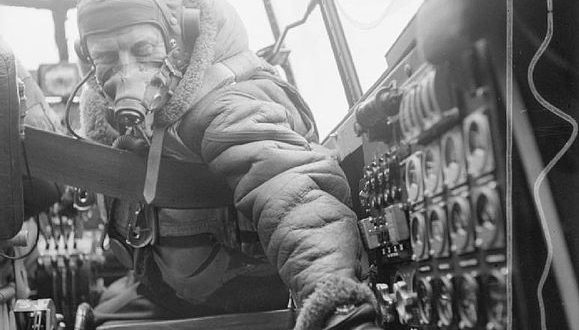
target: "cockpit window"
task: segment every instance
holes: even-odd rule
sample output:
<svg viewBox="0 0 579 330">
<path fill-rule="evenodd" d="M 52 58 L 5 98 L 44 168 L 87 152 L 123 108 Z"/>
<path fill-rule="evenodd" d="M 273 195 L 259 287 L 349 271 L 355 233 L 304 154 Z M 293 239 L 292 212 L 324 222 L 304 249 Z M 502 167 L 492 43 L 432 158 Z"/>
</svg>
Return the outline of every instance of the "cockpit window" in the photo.
<svg viewBox="0 0 579 330">
<path fill-rule="evenodd" d="M 349 107 L 323 19 L 318 6 L 304 24 L 292 30 L 283 44 L 290 52 L 289 59 L 297 87 L 312 109 L 318 125 L 321 140 L 339 123 L 345 115 Z M 384 56 L 424 0 L 390 1 L 378 0 L 335 0 L 339 14 L 363 91 L 364 93 L 388 67 Z M 12 48 L 25 67 L 32 71 L 37 70 L 40 64 L 59 62 L 58 49 L 55 42 L 53 17 L 50 10 L 20 7 L 0 6 L 0 33 Z M 246 0 L 242 1 L 230 1 L 246 25 L 251 49 L 255 51 L 274 44 L 274 39 L 263 0 Z M 288 25 L 302 18 L 310 0 L 270 0 L 281 32 Z M 74 49 L 74 41 L 78 39 L 76 9 L 68 9 L 65 27 L 69 61 L 78 62 Z"/>
<path fill-rule="evenodd" d="M 40 64 L 47 63 L 59 63 L 59 57 L 54 38 L 54 25 L 51 10 L 6 6 L 0 5 L 0 35 L 12 49 L 16 56 L 28 70 L 36 70 Z"/>
<path fill-rule="evenodd" d="M 304 24 L 290 31 L 285 42 L 285 47 L 291 50 L 290 59 L 295 76 L 297 86 L 300 92 L 311 108 L 317 123 L 321 139 L 327 136 L 330 132 L 346 114 L 348 109 L 347 101 L 326 29 L 318 6 L 312 13 Z M 310 0 L 274 0 L 272 1 L 282 32 L 286 25 L 293 23 L 302 18 Z"/>
<path fill-rule="evenodd" d="M 385 55 L 417 11 L 424 0 L 407 0 L 403 1 L 391 0 L 367 0 L 363 1 L 355 0 L 335 0 L 338 11 L 358 75 L 363 92 L 367 91 L 388 67 L 386 62 Z"/>
<path fill-rule="evenodd" d="M 228 2 L 236 9 L 241 19 L 244 23 L 249 37 L 249 43 L 250 49 L 256 51 L 274 43 L 274 38 L 272 34 L 268 20 L 267 14 L 264 8 L 263 0 L 253 0 L 233 1 L 229 0 Z"/>
</svg>

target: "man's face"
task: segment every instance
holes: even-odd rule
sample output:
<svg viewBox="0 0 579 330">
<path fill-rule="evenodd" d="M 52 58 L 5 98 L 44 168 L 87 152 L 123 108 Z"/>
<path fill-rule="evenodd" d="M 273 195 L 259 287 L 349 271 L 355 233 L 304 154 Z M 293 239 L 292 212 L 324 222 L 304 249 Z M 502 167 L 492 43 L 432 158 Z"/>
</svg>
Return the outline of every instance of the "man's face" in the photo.
<svg viewBox="0 0 579 330">
<path fill-rule="evenodd" d="M 159 70 L 167 54 L 163 36 L 160 30 L 153 25 L 143 23 L 123 28 L 117 31 L 93 35 L 87 38 L 87 47 L 96 67 L 96 77 L 104 92 L 114 103 L 115 118 L 120 127 L 135 126 L 147 120 L 145 127 L 149 127 L 152 123 L 152 117 L 147 115 L 162 107 L 168 98 L 164 80 L 158 77 Z"/>
<path fill-rule="evenodd" d="M 117 31 L 107 33 L 92 35 L 87 38 L 87 47 L 90 55 L 96 65 L 97 73 L 97 77 L 102 84 L 106 83 L 114 74 L 134 66 L 138 68 L 159 67 L 166 55 L 166 50 L 162 34 L 158 28 L 152 25 L 144 23 L 126 27 Z"/>
</svg>

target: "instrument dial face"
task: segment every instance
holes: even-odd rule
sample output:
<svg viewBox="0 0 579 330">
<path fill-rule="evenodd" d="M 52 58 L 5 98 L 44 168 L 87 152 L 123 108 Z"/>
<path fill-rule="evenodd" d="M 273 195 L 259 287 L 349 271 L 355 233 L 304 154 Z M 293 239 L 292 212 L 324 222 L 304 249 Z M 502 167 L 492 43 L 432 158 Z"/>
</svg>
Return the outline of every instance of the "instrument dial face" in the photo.
<svg viewBox="0 0 579 330">
<path fill-rule="evenodd" d="M 418 281 L 416 289 L 418 306 L 420 313 L 420 319 L 421 323 L 426 324 L 431 324 L 433 319 L 434 309 L 433 305 L 434 301 L 433 296 L 433 290 L 429 280 L 430 279 L 424 278 Z"/>
<path fill-rule="evenodd" d="M 438 316 L 438 326 L 447 326 L 451 325 L 454 317 L 453 304 L 453 287 L 451 279 L 447 276 L 440 278 L 439 284 L 440 284 L 438 293 L 436 297 L 436 309 Z"/>
<path fill-rule="evenodd" d="M 424 178 L 424 190 L 425 194 L 432 195 L 438 193 L 440 189 L 441 179 L 442 174 L 441 171 L 441 165 L 440 148 L 437 146 L 430 146 L 425 149 L 423 156 Z"/>
<path fill-rule="evenodd" d="M 424 216 L 418 212 L 412 215 L 411 222 L 411 242 L 414 254 L 414 258 L 417 260 L 423 259 L 426 254 L 427 250 L 427 238 L 425 222 Z"/>
<path fill-rule="evenodd" d="M 466 118 L 463 125 L 463 129 L 465 138 L 466 156 L 467 165 L 469 174 L 475 178 L 490 172 L 494 169 L 494 162 L 492 146 L 492 141 L 490 133 L 490 128 L 488 118 L 482 113 L 473 113 Z"/>
<path fill-rule="evenodd" d="M 460 131 L 451 131 L 442 138 L 442 159 L 444 179 L 444 183 L 450 188 L 455 187 L 463 183 L 465 179 L 464 155 L 463 140 Z"/>
<path fill-rule="evenodd" d="M 502 272 L 496 272 L 490 275 L 486 280 L 486 300 L 487 328 L 493 330 L 502 330 L 506 329 L 507 311 L 506 277 L 506 271 Z"/>
<path fill-rule="evenodd" d="M 450 203 L 449 214 L 449 221 L 451 233 L 452 245 L 452 250 L 459 253 L 467 251 L 471 245 L 471 236 L 470 231 L 471 223 L 470 207 L 468 201 L 462 197 L 457 197 Z"/>
<path fill-rule="evenodd" d="M 430 239 L 431 254 L 434 256 L 443 256 L 447 250 L 448 242 L 448 226 L 447 222 L 446 215 L 443 208 L 437 206 L 429 211 Z"/>
<path fill-rule="evenodd" d="M 459 327 L 462 329 L 467 328 L 471 328 L 477 325 L 478 321 L 478 302 L 479 286 L 475 278 L 470 275 L 463 275 L 458 280 L 458 287 L 457 291 L 458 301 L 458 307 L 460 318 Z"/>
</svg>

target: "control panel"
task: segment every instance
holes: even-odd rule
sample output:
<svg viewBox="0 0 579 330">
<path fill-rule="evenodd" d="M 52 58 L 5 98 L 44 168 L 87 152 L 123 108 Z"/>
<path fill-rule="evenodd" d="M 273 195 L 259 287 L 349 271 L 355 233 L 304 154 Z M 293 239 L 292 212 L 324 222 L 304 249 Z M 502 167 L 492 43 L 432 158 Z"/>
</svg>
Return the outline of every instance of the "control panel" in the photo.
<svg viewBox="0 0 579 330">
<path fill-rule="evenodd" d="M 388 66 L 379 79 L 353 107 L 323 144 L 337 151 L 350 185 L 359 228 L 371 262 L 370 283 L 380 304 L 382 326 L 386 329 L 572 329 L 579 323 L 578 254 L 577 190 L 578 174 L 576 88 L 579 75 L 568 73 L 577 64 L 576 36 L 566 26 L 571 13 L 577 13 L 577 2 L 561 1 L 545 12 L 545 3 L 514 2 L 513 10 L 508 10 L 504 2 L 477 0 L 427 0 L 386 55 Z"/>
<path fill-rule="evenodd" d="M 507 329 L 507 272 L 505 204 L 505 134 L 500 123 L 504 122 L 504 110 L 499 102 L 486 42 L 481 40 L 451 59 L 434 64 L 424 59 L 421 53 L 414 48 L 379 82 L 374 91 L 355 107 L 355 130 L 363 139 L 364 167 L 359 174 L 359 228 L 371 261 L 371 282 L 380 304 L 382 325 L 388 329 L 479 329 L 496 330 Z"/>
</svg>

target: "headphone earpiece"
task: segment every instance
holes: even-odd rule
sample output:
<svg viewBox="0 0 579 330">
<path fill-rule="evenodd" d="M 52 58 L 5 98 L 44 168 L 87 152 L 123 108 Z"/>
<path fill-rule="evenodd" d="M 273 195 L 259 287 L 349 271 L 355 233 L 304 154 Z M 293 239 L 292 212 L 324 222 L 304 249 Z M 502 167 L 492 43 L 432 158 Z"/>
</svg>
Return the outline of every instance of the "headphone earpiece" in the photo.
<svg viewBox="0 0 579 330">
<path fill-rule="evenodd" d="M 74 48 L 78 58 L 79 58 L 79 63 L 78 63 L 82 73 L 84 75 L 88 74 L 92 70 L 93 64 L 88 54 L 85 50 L 85 47 L 82 46 L 81 40 L 77 39 L 74 43 Z"/>
<path fill-rule="evenodd" d="M 181 36 L 183 44 L 187 52 L 191 52 L 193 48 L 195 42 L 200 34 L 200 9 L 184 7 L 183 10 L 181 20 Z"/>
<path fill-rule="evenodd" d="M 80 61 L 84 64 L 90 64 L 90 58 L 87 52 L 80 39 L 76 39 L 74 43 L 74 48 L 77 55 Z"/>
</svg>

